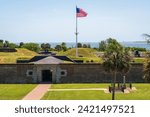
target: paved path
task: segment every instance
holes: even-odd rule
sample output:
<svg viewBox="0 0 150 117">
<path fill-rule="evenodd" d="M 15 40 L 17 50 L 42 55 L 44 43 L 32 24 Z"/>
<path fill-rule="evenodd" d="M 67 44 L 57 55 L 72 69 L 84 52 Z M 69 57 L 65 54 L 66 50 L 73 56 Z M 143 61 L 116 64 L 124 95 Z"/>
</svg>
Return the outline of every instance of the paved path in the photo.
<svg viewBox="0 0 150 117">
<path fill-rule="evenodd" d="M 106 93 L 110 93 L 108 89 L 106 88 L 82 88 L 84 89 L 80 88 L 82 89 L 49 89 L 46 91 L 77 91 L 81 90 L 79 91 L 90 90 L 98 90 L 96 91 L 100 90 L 104 91 Z M 129 93 L 132 91 L 136 90 L 135 86 L 134 88 L 133 86 L 132 89 L 128 88 L 124 90 L 124 93 Z M 116 91 L 116 93 L 123 93 L 120 89 L 119 91 Z"/>
<path fill-rule="evenodd" d="M 23 98 L 22 100 L 40 100 L 44 95 L 50 87 L 52 85 L 48 84 L 40 84 L 36 87 Z"/>
<path fill-rule="evenodd" d="M 81 90 L 79 91 L 84 90 L 82 91 L 87 90 L 108 90 L 105 88 L 82 88 L 84 89 L 80 88 L 82 89 L 48 89 L 48 91 L 77 91 Z"/>
</svg>

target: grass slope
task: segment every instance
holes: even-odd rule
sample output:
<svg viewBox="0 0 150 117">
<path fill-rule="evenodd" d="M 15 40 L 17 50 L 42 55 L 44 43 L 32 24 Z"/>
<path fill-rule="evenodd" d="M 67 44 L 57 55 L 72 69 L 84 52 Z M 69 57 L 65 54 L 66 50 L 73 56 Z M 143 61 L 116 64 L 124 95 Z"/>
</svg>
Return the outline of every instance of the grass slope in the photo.
<svg viewBox="0 0 150 117">
<path fill-rule="evenodd" d="M 0 100 L 16 100 L 21 99 L 27 94 L 34 88 L 35 88 L 36 84 L 0 84 Z"/>
<path fill-rule="evenodd" d="M 95 56 L 97 55 L 93 53 L 98 51 L 97 50 L 90 48 L 78 48 L 78 53 L 79 57 L 77 59 L 76 57 L 75 53 L 76 55 L 76 49 L 74 48 L 71 49 L 67 50 L 69 51 L 64 52 L 62 51 L 57 53 L 57 55 L 64 55 L 76 60 L 83 60 L 85 62 L 89 61 L 89 63 L 92 59 L 94 62 L 102 63 L 103 62 L 102 58 Z M 141 63 L 145 62 L 145 58 L 141 57 L 134 57 L 132 61 L 134 61 L 136 63 Z"/>
<path fill-rule="evenodd" d="M 29 59 L 38 54 L 34 52 L 23 48 L 17 48 L 17 50 L 16 48 L 17 52 L 0 52 L 0 63 L 16 63 L 16 59 L 20 58 Z"/>
<path fill-rule="evenodd" d="M 88 57 L 96 57 L 96 55 L 92 53 L 96 51 L 96 50 L 89 48 L 78 48 L 78 54 L 79 56 Z M 64 52 L 62 51 L 57 54 L 62 55 L 64 55 L 72 57 L 73 57 L 77 56 L 75 55 L 76 53 L 76 49 L 74 48 L 70 49 L 68 51 Z"/>
<path fill-rule="evenodd" d="M 93 53 L 97 51 L 91 48 L 78 48 L 78 53 L 79 57 L 77 59 L 76 56 L 76 49 L 74 48 L 71 49 L 67 50 L 69 51 L 64 52 L 62 51 L 57 53 L 57 55 L 64 55 L 69 57 L 73 59 L 79 60 L 83 60 L 84 62 L 93 60 L 95 62 L 101 62 L 102 60 L 102 59 L 98 57 Z"/>
<path fill-rule="evenodd" d="M 51 91 L 47 92 L 43 98 L 43 99 L 48 100 L 111 100 L 111 94 L 107 94 L 103 92 L 105 91 L 52 91 L 50 92 Z M 119 100 L 150 100 L 150 84 L 133 84 L 133 86 L 137 88 L 137 91 L 132 92 L 128 94 L 120 93 L 116 93 L 116 99 Z M 109 84 L 59 84 L 53 84 L 51 88 L 54 89 L 58 89 L 63 88 L 61 89 L 82 88 L 107 88 Z"/>
</svg>

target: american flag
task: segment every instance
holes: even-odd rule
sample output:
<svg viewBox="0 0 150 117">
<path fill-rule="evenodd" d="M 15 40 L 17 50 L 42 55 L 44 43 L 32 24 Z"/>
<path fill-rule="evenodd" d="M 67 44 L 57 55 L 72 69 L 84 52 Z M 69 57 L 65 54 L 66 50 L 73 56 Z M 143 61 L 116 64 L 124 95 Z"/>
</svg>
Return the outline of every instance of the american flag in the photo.
<svg viewBox="0 0 150 117">
<path fill-rule="evenodd" d="M 87 13 L 83 10 L 81 8 L 77 8 L 76 6 L 76 17 L 86 17 L 87 15 Z"/>
</svg>

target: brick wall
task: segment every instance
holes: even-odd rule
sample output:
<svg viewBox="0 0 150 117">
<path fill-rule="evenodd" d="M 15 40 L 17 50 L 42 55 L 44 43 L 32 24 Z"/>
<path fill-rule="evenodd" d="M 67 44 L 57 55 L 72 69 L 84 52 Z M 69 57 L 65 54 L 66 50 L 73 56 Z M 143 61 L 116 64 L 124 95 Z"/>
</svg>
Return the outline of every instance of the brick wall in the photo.
<svg viewBox="0 0 150 117">
<path fill-rule="evenodd" d="M 33 78 L 31 76 L 27 76 L 27 70 L 33 70 L 34 65 L 32 64 L 0 64 L 0 83 L 31 83 L 33 82 Z"/>
<path fill-rule="evenodd" d="M 58 67 L 54 65 L 43 65 L 25 64 L 0 64 L 0 83 L 36 83 L 41 82 L 41 71 L 39 70 L 47 69 L 51 69 L 53 72 L 53 80 L 54 82 L 57 81 L 61 83 L 95 83 L 100 82 L 104 83 L 111 82 L 113 78 L 112 74 L 105 73 L 101 64 L 94 64 L 88 63 L 90 64 L 62 64 L 58 65 Z M 126 81 L 129 82 L 144 82 L 143 78 L 142 80 L 143 74 L 143 64 L 132 64 L 132 66 L 130 70 L 126 76 Z M 123 77 L 121 74 L 117 74 L 117 82 L 123 82 Z M 28 76 L 27 73 L 28 70 L 33 70 L 33 76 Z M 62 70 L 64 70 L 68 73 L 65 75 L 60 75 L 60 72 L 58 72 Z"/>
<path fill-rule="evenodd" d="M 113 77 L 113 75 L 109 73 L 106 73 L 103 69 L 102 65 L 100 64 L 60 64 L 60 68 L 66 70 L 67 72 L 67 76 L 65 76 L 61 77 L 60 82 L 65 83 L 88 83 L 93 82 L 91 83 L 102 82 L 111 82 Z M 132 66 L 130 70 L 126 76 L 126 81 L 129 82 L 144 82 L 143 78 L 142 80 L 143 72 L 143 64 L 132 64 Z M 123 78 L 122 74 L 117 73 L 117 82 L 123 82 Z"/>
</svg>

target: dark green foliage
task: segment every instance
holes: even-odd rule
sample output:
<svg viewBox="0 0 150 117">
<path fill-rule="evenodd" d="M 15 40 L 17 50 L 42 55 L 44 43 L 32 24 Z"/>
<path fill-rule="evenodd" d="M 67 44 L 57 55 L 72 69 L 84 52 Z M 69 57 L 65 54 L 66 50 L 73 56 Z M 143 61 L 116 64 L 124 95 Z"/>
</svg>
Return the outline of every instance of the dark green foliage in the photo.
<svg viewBox="0 0 150 117">
<path fill-rule="evenodd" d="M 77 44 L 78 48 L 82 48 L 82 43 L 79 43 Z"/>
<path fill-rule="evenodd" d="M 14 49 L 18 47 L 19 46 L 14 43 L 9 43 L 8 45 L 10 49 Z"/>
<path fill-rule="evenodd" d="M 48 52 L 51 47 L 52 46 L 48 43 L 42 43 L 41 46 L 42 50 L 45 50 L 43 51 Z"/>
<path fill-rule="evenodd" d="M 83 48 L 87 48 L 88 46 L 85 44 L 83 44 Z"/>
<path fill-rule="evenodd" d="M 25 43 L 22 47 L 35 52 L 39 52 L 40 49 L 39 44 L 35 43 Z"/>
<path fill-rule="evenodd" d="M 4 40 L 6 41 L 0 40 L 0 48 L 5 48 L 14 49 L 18 47 L 18 45 L 14 43 L 9 43 L 9 41 Z"/>
<path fill-rule="evenodd" d="M 24 42 L 20 42 L 19 47 L 22 47 L 24 44 Z"/>
<path fill-rule="evenodd" d="M 63 42 L 59 45 L 56 45 L 55 48 L 56 51 L 67 51 L 68 49 L 65 42 Z"/>
<path fill-rule="evenodd" d="M 3 46 L 3 43 L 1 41 L 0 43 L 0 48 L 4 47 Z"/>
<path fill-rule="evenodd" d="M 103 65 L 105 69 L 105 71 L 110 72 L 114 72 L 116 69 L 116 72 L 124 72 L 124 73 L 128 71 L 127 68 L 129 69 L 130 65 L 131 55 L 130 57 L 129 50 L 124 48 L 122 48 L 124 47 L 120 44 L 114 39 L 109 38 L 107 41 L 103 59 L 104 61 Z M 126 67 L 126 71 L 125 69 Z"/>
<path fill-rule="evenodd" d="M 91 45 L 89 44 L 86 46 L 89 48 L 91 48 Z"/>
<path fill-rule="evenodd" d="M 130 62 L 131 58 L 129 52 L 129 50 L 124 48 L 123 47 L 122 45 L 118 43 L 115 39 L 110 38 L 105 41 L 106 43 L 106 48 L 105 48 L 103 60 L 104 60 L 103 65 L 104 68 L 106 72 L 108 72 L 113 73 L 114 77 L 113 80 L 113 84 L 112 99 L 113 101 L 115 98 L 115 91 L 116 75 L 117 73 L 121 73 L 125 75 L 129 70 L 130 66 Z"/>
<path fill-rule="evenodd" d="M 98 50 L 101 51 L 105 51 L 106 47 L 106 41 L 102 41 L 99 43 L 99 47 Z"/>
<path fill-rule="evenodd" d="M 4 47 L 3 46 L 3 40 L 0 40 L 0 48 Z"/>
<path fill-rule="evenodd" d="M 56 45 L 55 48 L 56 51 L 61 51 L 62 50 L 61 45 Z"/>
<path fill-rule="evenodd" d="M 65 42 L 62 42 L 61 45 L 61 47 L 63 51 L 67 51 L 67 47 Z"/>
<path fill-rule="evenodd" d="M 0 39 L 0 43 L 3 43 L 3 41 L 4 40 Z"/>
</svg>

